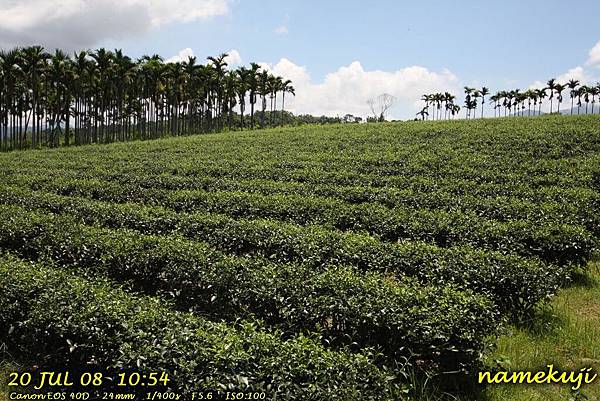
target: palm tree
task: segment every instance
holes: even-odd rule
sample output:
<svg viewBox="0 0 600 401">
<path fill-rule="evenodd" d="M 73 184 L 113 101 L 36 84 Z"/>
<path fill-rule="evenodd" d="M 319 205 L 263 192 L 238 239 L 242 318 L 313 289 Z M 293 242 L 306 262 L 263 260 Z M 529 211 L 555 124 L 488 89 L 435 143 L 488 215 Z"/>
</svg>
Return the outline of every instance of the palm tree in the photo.
<svg viewBox="0 0 600 401">
<path fill-rule="evenodd" d="M 241 122 L 240 122 L 242 131 L 244 128 L 244 120 L 245 104 L 246 94 L 248 90 L 250 83 L 250 74 L 253 72 L 245 67 L 239 67 L 237 70 L 237 74 L 239 79 L 238 84 L 238 97 L 239 101 Z"/>
<path fill-rule="evenodd" d="M 487 87 L 483 87 L 480 92 L 482 100 L 481 105 L 482 108 L 481 113 L 481 118 L 485 117 L 484 116 L 484 113 L 485 97 L 487 95 L 490 93 L 488 88 Z"/>
<path fill-rule="evenodd" d="M 274 125 L 275 110 L 277 109 L 277 93 L 282 90 L 283 80 L 281 77 L 273 76 L 271 75 L 268 80 L 270 95 L 271 104 L 270 113 L 270 120 L 271 126 L 275 126 Z"/>
<path fill-rule="evenodd" d="M 580 82 L 578 80 L 572 79 L 567 83 L 568 88 L 570 89 L 571 105 L 571 115 L 573 115 L 574 103 L 574 98 L 575 98 L 577 94 L 577 90 L 576 89 Z"/>
<path fill-rule="evenodd" d="M 565 85 L 557 83 L 555 86 L 555 90 L 557 94 L 557 98 L 558 104 L 557 111 L 560 115 L 560 106 L 563 99 L 562 92 L 566 89 L 567 85 Z"/>
<path fill-rule="evenodd" d="M 258 92 L 262 99 L 261 123 L 261 128 L 265 127 L 265 114 L 267 106 L 266 96 L 270 93 L 269 76 L 268 72 L 263 70 L 260 74 L 259 78 L 258 87 Z"/>
<path fill-rule="evenodd" d="M 474 102 L 474 107 L 472 107 L 473 111 L 473 115 L 472 113 L 473 118 L 476 118 L 476 109 L 478 105 L 478 101 L 477 100 L 480 96 L 481 98 L 481 93 L 479 90 L 475 89 L 472 93 L 472 97 Z"/>
<path fill-rule="evenodd" d="M 534 117 L 536 114 L 537 106 L 539 99 L 540 101 L 538 92 L 534 89 L 531 90 L 531 95 L 534 107 L 533 106 L 534 112 Z"/>
<path fill-rule="evenodd" d="M 436 93 L 432 95 L 432 99 L 435 105 L 434 114 L 434 119 L 441 119 L 440 113 L 441 114 L 442 103 L 444 99 L 442 94 L 440 93 Z"/>
<path fill-rule="evenodd" d="M 464 88 L 465 96 L 466 116 L 467 119 L 469 119 L 472 102 L 471 103 L 472 96 L 476 89 L 465 86 Z"/>
<path fill-rule="evenodd" d="M 477 105 L 477 101 L 473 99 L 474 100 L 465 100 L 466 117 L 468 120 L 472 113 L 470 112 L 475 110 Z"/>
<path fill-rule="evenodd" d="M 5 143 L 5 149 L 14 149 L 17 145 L 17 135 L 21 135 L 17 130 L 17 102 L 20 97 L 20 93 L 22 89 L 22 71 L 20 66 L 21 56 L 21 49 L 16 48 L 9 51 L 0 53 L 0 58 L 2 59 L 3 81 L 4 86 L 3 91 L 3 121 L 4 131 L 2 138 Z"/>
<path fill-rule="evenodd" d="M 445 119 L 448 119 L 452 111 L 456 97 L 453 95 L 447 92 L 444 93 L 445 111 L 444 113 Z"/>
<path fill-rule="evenodd" d="M 507 117 L 510 113 L 511 104 L 512 102 L 510 98 L 511 95 L 509 91 L 502 91 L 501 93 L 502 105 L 504 108 L 504 117 Z"/>
<path fill-rule="evenodd" d="M 523 94 L 524 98 L 527 102 L 528 113 L 528 117 L 532 116 L 531 115 L 531 105 L 534 100 L 535 96 L 535 93 L 532 89 L 528 90 Z"/>
<path fill-rule="evenodd" d="M 456 100 L 456 96 L 455 96 L 448 92 L 445 92 L 444 96 L 446 104 L 446 118 L 448 115 L 447 113 L 450 112 L 451 113 L 453 109 L 455 100 Z"/>
<path fill-rule="evenodd" d="M 522 93 L 521 95 L 520 89 L 516 89 L 509 92 L 509 98 L 512 103 L 513 113 L 515 116 L 519 116 L 520 112 L 519 107 L 521 100 Z"/>
<path fill-rule="evenodd" d="M 224 84 L 225 88 L 224 97 L 224 108 L 223 113 L 227 115 L 227 125 L 229 130 L 231 130 L 233 126 L 233 110 L 237 104 L 237 100 L 239 95 L 239 81 L 236 73 L 229 71 L 225 76 L 225 80 Z"/>
<path fill-rule="evenodd" d="M 556 79 L 553 78 L 553 79 L 548 80 L 547 85 L 547 90 L 550 90 L 550 94 L 549 98 L 551 103 L 550 112 L 551 115 L 553 111 L 553 104 L 554 92 L 556 88 Z"/>
<path fill-rule="evenodd" d="M 599 96 L 600 94 L 600 83 L 597 83 L 596 86 L 592 87 L 591 87 L 590 91 L 592 96 L 592 110 L 591 114 L 594 114 L 594 108 L 596 100 L 596 96 Z"/>
<path fill-rule="evenodd" d="M 585 85 L 582 85 L 580 89 L 582 93 L 584 100 L 586 103 L 585 113 L 587 116 L 588 112 L 588 108 L 590 100 L 591 88 Z"/>
<path fill-rule="evenodd" d="M 25 127 L 25 133 L 27 130 L 29 121 L 31 121 L 33 126 L 31 138 L 32 138 L 32 146 L 36 148 L 38 140 L 37 136 L 41 130 L 41 116 L 36 112 L 40 109 L 42 85 L 42 80 L 47 68 L 47 62 L 50 56 L 41 46 L 31 46 L 33 47 L 24 48 L 22 52 L 22 64 L 27 86 L 31 90 L 25 94 L 32 97 L 26 101 L 30 104 L 30 114 L 27 119 Z"/>
<path fill-rule="evenodd" d="M 494 106 L 493 105 L 494 114 L 494 118 L 498 117 L 497 116 L 497 111 L 500 98 L 500 95 L 497 91 L 497 93 L 493 95 L 490 97 L 490 101 L 493 102 Z"/>
<path fill-rule="evenodd" d="M 216 80 L 214 83 L 214 90 L 216 94 L 216 113 L 218 124 L 218 128 L 222 128 L 222 117 L 221 113 L 223 109 L 224 95 L 224 87 L 223 82 L 225 77 L 227 64 L 226 59 L 229 55 L 227 53 L 223 53 L 215 58 L 211 56 L 206 59 L 213 63 L 212 64 L 215 75 Z"/>
<path fill-rule="evenodd" d="M 535 89 L 536 95 L 536 96 L 539 100 L 539 107 L 538 114 L 541 115 L 542 113 L 541 108 L 542 110 L 543 99 L 547 97 L 547 93 L 545 88 Z"/>
<path fill-rule="evenodd" d="M 259 79 L 260 75 L 259 72 L 261 67 L 255 63 L 251 63 L 250 73 L 249 78 L 249 84 L 251 111 L 251 128 L 254 128 L 254 106 L 256 102 L 257 98 L 257 94 L 259 93 Z"/>
<path fill-rule="evenodd" d="M 452 107 L 451 112 L 454 119 L 454 116 L 459 114 L 461 107 L 459 105 L 454 104 Z"/>
<path fill-rule="evenodd" d="M 422 96 L 421 100 L 425 102 L 425 108 L 427 111 L 428 112 L 424 114 L 427 116 L 428 119 L 429 115 L 429 107 L 432 100 L 432 96 L 427 94 L 426 94 Z"/>
<path fill-rule="evenodd" d="M 576 90 L 577 102 L 578 110 L 578 114 L 579 116 L 582 104 L 582 96 L 585 94 L 586 88 L 585 86 L 581 86 Z"/>
<path fill-rule="evenodd" d="M 292 85 L 292 81 L 288 79 L 288 80 L 283 81 L 281 88 L 282 92 L 282 104 L 281 121 L 283 125 L 284 120 L 285 104 L 285 93 L 289 93 L 293 96 L 295 96 L 295 89 Z"/>
</svg>

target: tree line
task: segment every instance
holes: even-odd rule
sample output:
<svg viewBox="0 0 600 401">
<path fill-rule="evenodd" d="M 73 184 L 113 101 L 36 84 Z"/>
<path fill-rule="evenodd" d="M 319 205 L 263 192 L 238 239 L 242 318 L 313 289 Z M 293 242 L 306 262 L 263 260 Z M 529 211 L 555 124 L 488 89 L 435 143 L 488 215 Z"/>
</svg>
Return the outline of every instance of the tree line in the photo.
<svg viewBox="0 0 600 401">
<path fill-rule="evenodd" d="M 48 54 L 41 45 L 0 51 L 0 150 L 76 145 L 156 138 L 167 135 L 195 134 L 228 129 L 250 129 L 275 125 L 283 121 L 286 94 L 295 95 L 291 81 L 274 75 L 255 63 L 228 70 L 227 54 L 207 58 L 206 64 L 199 64 L 196 57 L 189 57 L 187 61 L 170 63 L 158 55 L 144 56 L 135 60 L 118 50 L 111 51 L 101 48 L 94 51 L 80 51 L 72 55 L 60 50 Z"/>
<path fill-rule="evenodd" d="M 596 99 L 600 97 L 600 82 L 593 86 L 581 85 L 579 80 L 572 79 L 562 85 L 555 79 L 549 79 L 544 88 L 532 89 L 522 92 L 518 89 L 499 91 L 489 97 L 489 102 L 493 105 L 494 117 L 509 116 L 529 116 L 542 114 L 542 106 L 546 98 L 550 103 L 550 113 L 559 113 L 561 105 L 564 100 L 563 93 L 569 93 L 571 104 L 570 114 L 574 115 L 575 107 L 580 115 L 585 102 L 585 114 L 594 114 Z M 456 117 L 462 108 L 455 103 L 456 96 L 446 92 L 423 95 L 421 100 L 425 102 L 425 106 L 416 114 L 418 118 L 425 120 L 447 119 Z M 466 119 L 477 117 L 477 108 L 481 105 L 481 118 L 484 118 L 484 109 L 486 102 L 486 96 L 490 95 L 489 89 L 485 87 L 479 89 L 466 86 L 464 90 L 465 95 L 464 106 Z M 556 110 L 554 107 L 556 101 Z"/>
<path fill-rule="evenodd" d="M 456 96 L 446 92 L 444 93 L 425 94 L 421 99 L 425 102 L 425 106 L 421 111 L 416 114 L 424 120 L 430 118 L 434 120 L 453 118 L 457 115 L 460 110 L 460 105 L 455 104 Z M 430 113 L 430 108 L 432 108 L 432 112 Z"/>
</svg>

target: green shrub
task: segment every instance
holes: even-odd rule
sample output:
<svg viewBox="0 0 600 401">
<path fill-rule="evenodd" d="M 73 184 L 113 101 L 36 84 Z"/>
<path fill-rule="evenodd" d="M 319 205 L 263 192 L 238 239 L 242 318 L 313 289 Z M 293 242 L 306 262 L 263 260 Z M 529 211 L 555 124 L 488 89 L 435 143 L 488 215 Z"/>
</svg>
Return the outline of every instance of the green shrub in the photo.
<svg viewBox="0 0 600 401">
<path fill-rule="evenodd" d="M 171 380 L 169 385 L 178 392 L 188 394 L 193 391 L 264 391 L 270 399 L 303 400 L 397 400 L 399 396 L 397 380 L 390 371 L 375 366 L 373 354 L 366 350 L 364 354 L 328 351 L 311 339 L 301 336 L 284 341 L 279 332 L 268 332 L 250 323 L 239 323 L 235 326 L 211 322 L 187 313 L 174 312 L 156 298 L 129 295 L 101 280 L 91 282 L 59 270 L 20 262 L 12 258 L 4 258 L 0 264 L 0 338 L 13 348 L 37 357 L 49 367 L 106 371 L 110 374 L 130 370 L 144 373 L 167 372 Z"/>
<path fill-rule="evenodd" d="M 294 263 L 315 269 L 330 265 L 353 266 L 362 271 L 378 271 L 386 274 L 415 277 L 424 284 L 447 283 L 490 296 L 502 312 L 518 317 L 555 293 L 561 282 L 565 280 L 568 270 L 555 266 L 547 266 L 535 260 L 492 252 L 486 252 L 466 246 L 445 249 L 422 243 L 384 243 L 368 236 L 338 232 L 316 227 L 302 227 L 265 220 L 244 220 L 215 215 L 174 213 L 160 208 L 146 208 L 134 205 L 114 205 L 71 198 L 66 200 L 48 195 L 41 203 L 48 209 L 76 217 L 91 225 L 102 225 L 114 228 L 132 228 L 145 233 L 174 233 L 210 244 L 215 248 L 234 254 L 259 256 L 276 263 Z M 50 219 L 41 220 L 45 228 L 28 234 L 25 227 L 32 226 L 28 219 L 34 214 L 3 207 L 5 219 L 0 219 L 0 226 L 19 216 L 19 222 L 10 226 L 19 238 L 31 238 L 9 246 L 13 249 L 32 247 L 39 249 L 54 249 L 54 243 L 63 244 L 74 239 L 56 240 L 57 236 L 65 234 Z M 48 238 L 43 245 L 35 245 L 38 232 L 46 233 Z M 132 246 L 130 256 L 124 250 L 122 258 L 129 259 L 140 252 Z M 94 249 L 98 244 L 88 239 L 84 250 Z M 104 252 L 111 253 L 112 245 L 104 247 Z M 110 243 L 113 234 L 105 234 Z M 143 277 L 147 268 L 138 273 Z M 81 236 L 76 230 L 74 235 Z"/>
<path fill-rule="evenodd" d="M 255 260 L 227 256 L 203 244 L 188 241 L 177 236 L 163 237 L 138 234 L 130 231 L 92 228 L 76 224 L 71 219 L 40 215 L 13 208 L 0 207 L 0 246 L 31 260 L 48 260 L 87 274 L 100 273 L 121 282 L 132 281 L 136 288 L 174 300 L 180 310 L 192 310 L 216 320 L 256 317 L 287 332 L 319 332 L 332 347 L 353 344 L 359 348 L 370 346 L 378 347 L 392 360 L 419 359 L 437 369 L 464 370 L 476 362 L 485 347 L 485 337 L 494 333 L 493 322 L 498 320 L 497 312 L 484 297 L 440 287 L 424 287 L 412 282 L 401 283 L 377 273 L 363 274 L 354 269 L 334 266 L 317 270 L 314 266 L 295 264 L 274 264 L 262 259 Z"/>
</svg>

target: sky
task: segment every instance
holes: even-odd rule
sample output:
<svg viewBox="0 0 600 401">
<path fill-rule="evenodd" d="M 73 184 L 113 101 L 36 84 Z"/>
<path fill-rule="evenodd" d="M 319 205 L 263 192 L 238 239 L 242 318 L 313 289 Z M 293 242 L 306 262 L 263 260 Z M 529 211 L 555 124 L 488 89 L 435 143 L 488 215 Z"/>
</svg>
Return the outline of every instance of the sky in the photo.
<svg viewBox="0 0 600 401">
<path fill-rule="evenodd" d="M 371 2 L 348 0 L 0 0 L 0 48 L 41 44 L 49 49 L 60 48 L 71 51 L 98 47 L 119 48 L 132 57 L 139 57 L 145 54 L 158 54 L 173 62 L 194 55 L 200 59 L 226 52 L 231 67 L 258 61 L 265 68 L 294 82 L 297 97 L 286 100 L 287 108 L 296 113 L 366 116 L 369 112 L 367 100 L 383 93 L 393 94 L 398 99 L 388 117 L 400 119 L 412 118 L 421 107 L 420 96 L 425 93 L 448 91 L 461 96 L 463 86 L 489 87 L 492 91 L 540 86 L 550 78 L 558 78 L 560 82 L 573 77 L 591 85 L 600 80 L 600 0 L 509 0 L 497 1 L 467 0 L 443 1 L 383 0 Z"/>
</svg>

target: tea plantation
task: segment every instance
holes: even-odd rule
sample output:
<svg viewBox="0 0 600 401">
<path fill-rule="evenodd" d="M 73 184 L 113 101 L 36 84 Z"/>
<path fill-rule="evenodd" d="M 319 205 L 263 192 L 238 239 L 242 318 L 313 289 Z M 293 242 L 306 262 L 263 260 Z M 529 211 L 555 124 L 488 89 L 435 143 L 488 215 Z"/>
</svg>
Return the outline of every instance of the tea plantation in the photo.
<svg viewBox="0 0 600 401">
<path fill-rule="evenodd" d="M 503 325 L 527 320 L 585 267 L 597 249 L 600 232 L 600 119 L 596 116 L 567 117 L 548 116 L 535 118 L 317 126 L 216 134 L 149 141 L 0 154 L 0 340 L 9 354 L 44 369 L 100 370 L 112 375 L 125 371 L 169 373 L 171 388 L 186 395 L 201 390 L 263 392 L 269 400 L 397 400 L 411 394 L 414 381 L 429 376 L 448 385 L 474 377 Z"/>
</svg>

